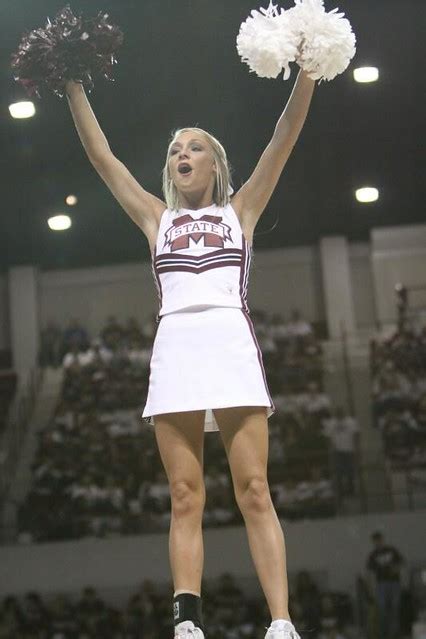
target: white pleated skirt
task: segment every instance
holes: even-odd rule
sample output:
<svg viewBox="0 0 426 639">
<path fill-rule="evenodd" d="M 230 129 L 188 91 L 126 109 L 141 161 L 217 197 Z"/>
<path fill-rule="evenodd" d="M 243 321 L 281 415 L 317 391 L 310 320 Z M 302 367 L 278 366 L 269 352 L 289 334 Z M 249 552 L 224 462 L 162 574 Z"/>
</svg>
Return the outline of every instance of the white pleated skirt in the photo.
<svg viewBox="0 0 426 639">
<path fill-rule="evenodd" d="M 210 432 L 219 430 L 213 412 L 215 408 L 246 406 L 266 406 L 268 418 L 275 410 L 267 384 L 261 353 L 250 317 L 244 310 L 237 308 L 201 306 L 165 315 L 161 318 L 154 341 L 151 361 L 148 394 L 142 418 L 153 426 L 155 415 L 206 409 L 204 431 Z"/>
</svg>

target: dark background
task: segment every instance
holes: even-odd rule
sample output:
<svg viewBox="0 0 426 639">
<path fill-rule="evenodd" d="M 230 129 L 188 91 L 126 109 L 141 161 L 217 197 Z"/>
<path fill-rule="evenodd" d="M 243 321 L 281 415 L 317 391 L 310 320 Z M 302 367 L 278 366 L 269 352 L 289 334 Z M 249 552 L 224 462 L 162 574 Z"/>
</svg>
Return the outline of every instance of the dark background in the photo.
<svg viewBox="0 0 426 639">
<path fill-rule="evenodd" d="M 322 83 L 317 89 L 305 128 L 273 196 L 258 225 L 255 247 L 262 248 L 311 244 L 325 234 L 345 234 L 352 241 L 367 241 L 372 227 L 424 222 L 425 170 L 425 60 L 426 6 L 424 0 L 326 0 L 327 11 L 337 6 L 349 17 L 358 38 L 358 52 L 348 71 L 330 83 Z M 197 125 L 212 132 L 223 142 L 234 170 L 234 184 L 238 187 L 249 175 L 271 135 L 297 76 L 294 66 L 291 81 L 259 79 L 240 60 L 234 43 L 241 23 L 258 4 L 255 0 L 85 0 L 70 2 L 74 12 L 92 16 L 102 9 L 124 30 L 125 38 L 115 69 L 115 83 L 98 80 L 89 99 L 113 151 L 147 189 L 161 197 L 161 172 L 171 131 L 176 127 Z M 9 61 L 24 31 L 43 26 L 66 3 L 55 0 L 0 0 L 0 109 L 1 180 L 0 271 L 17 264 L 36 264 L 45 269 L 131 262 L 150 258 L 145 236 L 125 214 L 91 166 L 77 136 L 66 101 L 51 95 L 36 103 L 36 116 L 27 120 L 13 120 L 8 113 L 8 103 L 27 96 L 13 80 Z M 377 84 L 361 85 L 352 80 L 352 68 L 361 65 L 379 66 L 381 77 Z M 381 189 L 380 202 L 362 206 L 354 200 L 353 189 L 367 184 Z M 67 211 L 74 221 L 70 231 L 52 233 L 45 222 L 50 215 Z M 63 199 L 72 192 L 80 198 L 77 207 L 67 207 Z M 274 223 L 279 214 L 279 224 L 272 233 L 265 233 Z M 288 0 L 281 5 L 288 9 L 293 3 Z"/>
</svg>

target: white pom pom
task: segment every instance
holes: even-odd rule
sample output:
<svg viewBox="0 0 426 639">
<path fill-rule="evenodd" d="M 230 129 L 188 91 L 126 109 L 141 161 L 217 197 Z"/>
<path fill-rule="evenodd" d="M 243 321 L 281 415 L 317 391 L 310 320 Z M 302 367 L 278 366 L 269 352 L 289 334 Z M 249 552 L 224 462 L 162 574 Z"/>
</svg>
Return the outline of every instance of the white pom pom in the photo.
<svg viewBox="0 0 426 639">
<path fill-rule="evenodd" d="M 298 30 L 302 38 L 301 54 L 298 59 L 298 63 L 309 75 L 313 80 L 331 80 L 346 70 L 356 51 L 356 39 L 349 21 L 345 18 L 343 13 L 337 13 L 338 8 L 326 14 L 323 4 L 323 0 L 295 0 L 296 6 L 288 11 L 294 28 Z"/>
<path fill-rule="evenodd" d="M 298 53 L 299 38 L 293 24 L 288 18 L 288 13 L 282 9 L 278 12 L 277 5 L 273 5 L 271 0 L 268 9 L 253 10 L 250 17 L 241 24 L 239 33 L 237 37 L 237 50 L 243 61 L 249 65 L 251 71 L 256 73 L 259 77 L 274 78 L 284 69 L 284 79 L 288 79 L 290 75 L 289 63 L 295 61 Z"/>
</svg>

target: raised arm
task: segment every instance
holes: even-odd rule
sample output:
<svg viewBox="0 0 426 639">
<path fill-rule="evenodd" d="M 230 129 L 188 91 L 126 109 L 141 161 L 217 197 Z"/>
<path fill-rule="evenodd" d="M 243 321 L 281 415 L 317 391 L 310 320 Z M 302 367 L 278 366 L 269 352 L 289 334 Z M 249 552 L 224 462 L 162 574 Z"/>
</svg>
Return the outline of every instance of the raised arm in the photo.
<svg viewBox="0 0 426 639">
<path fill-rule="evenodd" d="M 90 161 L 122 207 L 131 218 L 142 230 L 146 235 L 151 246 L 155 237 L 160 217 L 166 206 L 160 199 L 145 190 L 130 173 L 123 163 L 114 156 L 93 112 L 83 87 L 80 83 L 69 81 L 66 86 L 67 97 L 73 119 L 82 144 Z"/>
<path fill-rule="evenodd" d="M 301 70 L 298 75 L 294 88 L 285 108 L 278 121 L 271 139 L 259 160 L 251 176 L 243 185 L 234 197 L 232 203 L 246 227 L 253 230 L 258 220 L 266 206 L 273 192 L 284 167 L 298 138 L 307 116 L 315 85 L 315 81 L 311 80 L 305 72 Z"/>
</svg>

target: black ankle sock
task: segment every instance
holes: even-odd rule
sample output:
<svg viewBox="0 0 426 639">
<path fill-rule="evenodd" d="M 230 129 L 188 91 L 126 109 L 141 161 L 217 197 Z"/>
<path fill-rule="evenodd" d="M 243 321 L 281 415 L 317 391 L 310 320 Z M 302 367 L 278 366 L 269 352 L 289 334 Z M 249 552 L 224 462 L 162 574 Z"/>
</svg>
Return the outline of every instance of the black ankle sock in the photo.
<svg viewBox="0 0 426 639">
<path fill-rule="evenodd" d="M 173 602 L 174 625 L 176 626 L 183 621 L 192 621 L 196 627 L 200 628 L 204 633 L 204 629 L 202 616 L 201 597 L 188 593 L 183 593 L 174 597 Z"/>
</svg>

